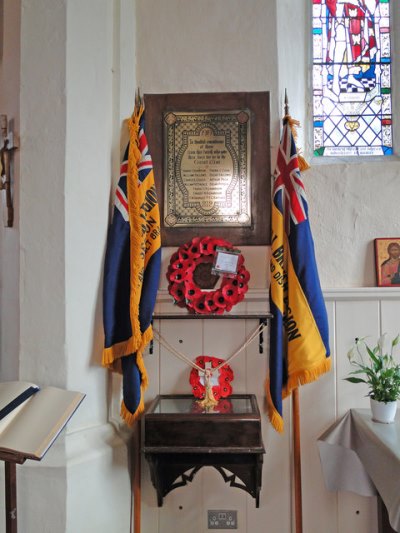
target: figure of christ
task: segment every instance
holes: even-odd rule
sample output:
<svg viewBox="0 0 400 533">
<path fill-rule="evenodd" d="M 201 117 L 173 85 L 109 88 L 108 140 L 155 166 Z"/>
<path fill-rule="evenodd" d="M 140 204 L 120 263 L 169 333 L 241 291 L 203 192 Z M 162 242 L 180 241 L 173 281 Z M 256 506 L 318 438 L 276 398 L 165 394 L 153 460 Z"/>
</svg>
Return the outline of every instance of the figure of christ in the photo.
<svg viewBox="0 0 400 533">
<path fill-rule="evenodd" d="M 364 90 L 363 84 L 357 76 L 362 72 L 364 73 L 371 68 L 377 50 L 374 27 L 374 14 L 378 4 L 378 0 L 354 0 L 350 2 L 343 0 L 326 0 L 329 18 L 328 23 L 328 41 L 327 62 L 332 64 L 332 92 L 339 97 L 340 91 L 340 80 L 346 78 L 348 83 Z M 374 70 L 370 71 L 374 75 Z"/>
</svg>

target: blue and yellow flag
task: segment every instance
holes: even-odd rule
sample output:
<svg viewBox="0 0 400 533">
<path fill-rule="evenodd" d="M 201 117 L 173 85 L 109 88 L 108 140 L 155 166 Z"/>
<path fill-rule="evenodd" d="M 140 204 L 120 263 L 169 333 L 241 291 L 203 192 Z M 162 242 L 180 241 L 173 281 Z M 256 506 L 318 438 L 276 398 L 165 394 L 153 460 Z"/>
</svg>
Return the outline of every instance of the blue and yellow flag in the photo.
<svg viewBox="0 0 400 533">
<path fill-rule="evenodd" d="M 328 338 L 328 323 L 326 310 L 318 275 L 313 242 L 308 216 L 308 208 L 304 186 L 301 178 L 296 146 L 288 119 L 284 124 L 281 142 L 279 146 L 273 191 L 272 214 L 271 259 L 270 310 L 273 315 L 271 322 L 269 378 L 266 384 L 269 419 L 278 432 L 283 432 L 282 400 L 300 385 L 316 380 L 321 374 L 329 371 L 331 362 Z"/>
<path fill-rule="evenodd" d="M 143 359 L 143 352 L 152 338 L 152 330 L 151 323 L 159 281 L 161 260 L 160 218 L 154 179 L 153 167 L 144 129 L 144 105 L 137 105 L 129 123 L 130 139 L 121 168 L 120 176 L 115 197 L 113 220 L 109 231 L 105 261 L 103 295 L 103 318 L 105 334 L 105 346 L 103 352 L 103 365 L 123 374 L 123 400 L 121 408 L 121 416 L 130 426 L 144 410 L 143 394 L 148 382 L 148 378 Z"/>
</svg>

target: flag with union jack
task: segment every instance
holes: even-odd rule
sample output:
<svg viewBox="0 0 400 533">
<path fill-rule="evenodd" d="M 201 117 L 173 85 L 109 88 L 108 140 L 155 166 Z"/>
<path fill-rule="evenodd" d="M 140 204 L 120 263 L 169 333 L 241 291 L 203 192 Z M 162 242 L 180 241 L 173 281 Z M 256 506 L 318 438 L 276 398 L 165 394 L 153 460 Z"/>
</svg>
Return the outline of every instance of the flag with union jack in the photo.
<svg viewBox="0 0 400 533">
<path fill-rule="evenodd" d="M 270 286 L 270 310 L 273 316 L 271 322 L 269 376 L 266 383 L 266 389 L 269 418 L 276 431 L 283 432 L 282 400 L 300 385 L 311 382 L 330 369 L 330 357 L 327 314 L 319 280 L 312 236 L 308 216 L 308 208 L 304 186 L 300 173 L 297 152 L 289 118 L 284 123 L 281 141 L 278 152 L 273 191 L 271 235 Z"/>
<path fill-rule="evenodd" d="M 109 368 L 123 374 L 123 399 L 121 407 L 121 415 L 130 426 L 144 409 L 143 394 L 148 382 L 147 374 L 143 359 L 143 352 L 152 338 L 152 330 L 151 323 L 159 281 L 161 262 L 160 218 L 155 185 L 152 161 L 149 151 L 144 126 L 144 105 L 137 105 L 129 122 L 130 138 L 120 170 L 120 176 L 115 196 L 113 217 L 108 236 L 104 270 L 103 299 L 103 316 L 105 339 L 102 363 Z"/>
</svg>

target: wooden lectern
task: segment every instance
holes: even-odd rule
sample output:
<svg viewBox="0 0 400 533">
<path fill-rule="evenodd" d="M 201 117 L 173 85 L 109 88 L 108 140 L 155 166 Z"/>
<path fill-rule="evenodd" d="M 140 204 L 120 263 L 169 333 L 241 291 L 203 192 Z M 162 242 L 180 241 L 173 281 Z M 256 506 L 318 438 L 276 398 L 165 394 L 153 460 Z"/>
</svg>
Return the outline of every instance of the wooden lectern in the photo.
<svg viewBox="0 0 400 533">
<path fill-rule="evenodd" d="M 0 383 L 0 458 L 5 464 L 5 494 L 6 516 L 6 533 L 17 533 L 17 493 L 16 464 L 22 464 L 28 459 L 40 461 L 54 442 L 84 398 L 85 394 L 78 392 L 65 390 L 53 387 L 48 387 L 41 390 L 34 384 L 16 381 Z"/>
</svg>

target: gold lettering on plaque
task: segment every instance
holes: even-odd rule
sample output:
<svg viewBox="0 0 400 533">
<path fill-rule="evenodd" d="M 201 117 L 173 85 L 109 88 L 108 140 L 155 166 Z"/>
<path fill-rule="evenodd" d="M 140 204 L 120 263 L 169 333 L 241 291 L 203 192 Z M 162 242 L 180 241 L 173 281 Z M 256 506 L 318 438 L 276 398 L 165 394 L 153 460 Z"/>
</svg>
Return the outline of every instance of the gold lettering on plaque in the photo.
<svg viewBox="0 0 400 533">
<path fill-rule="evenodd" d="M 214 113 L 197 113 L 169 112 L 164 115 L 164 149 L 166 177 L 165 189 L 165 223 L 169 226 L 251 226 L 250 179 L 250 113 L 246 110 Z"/>
</svg>

